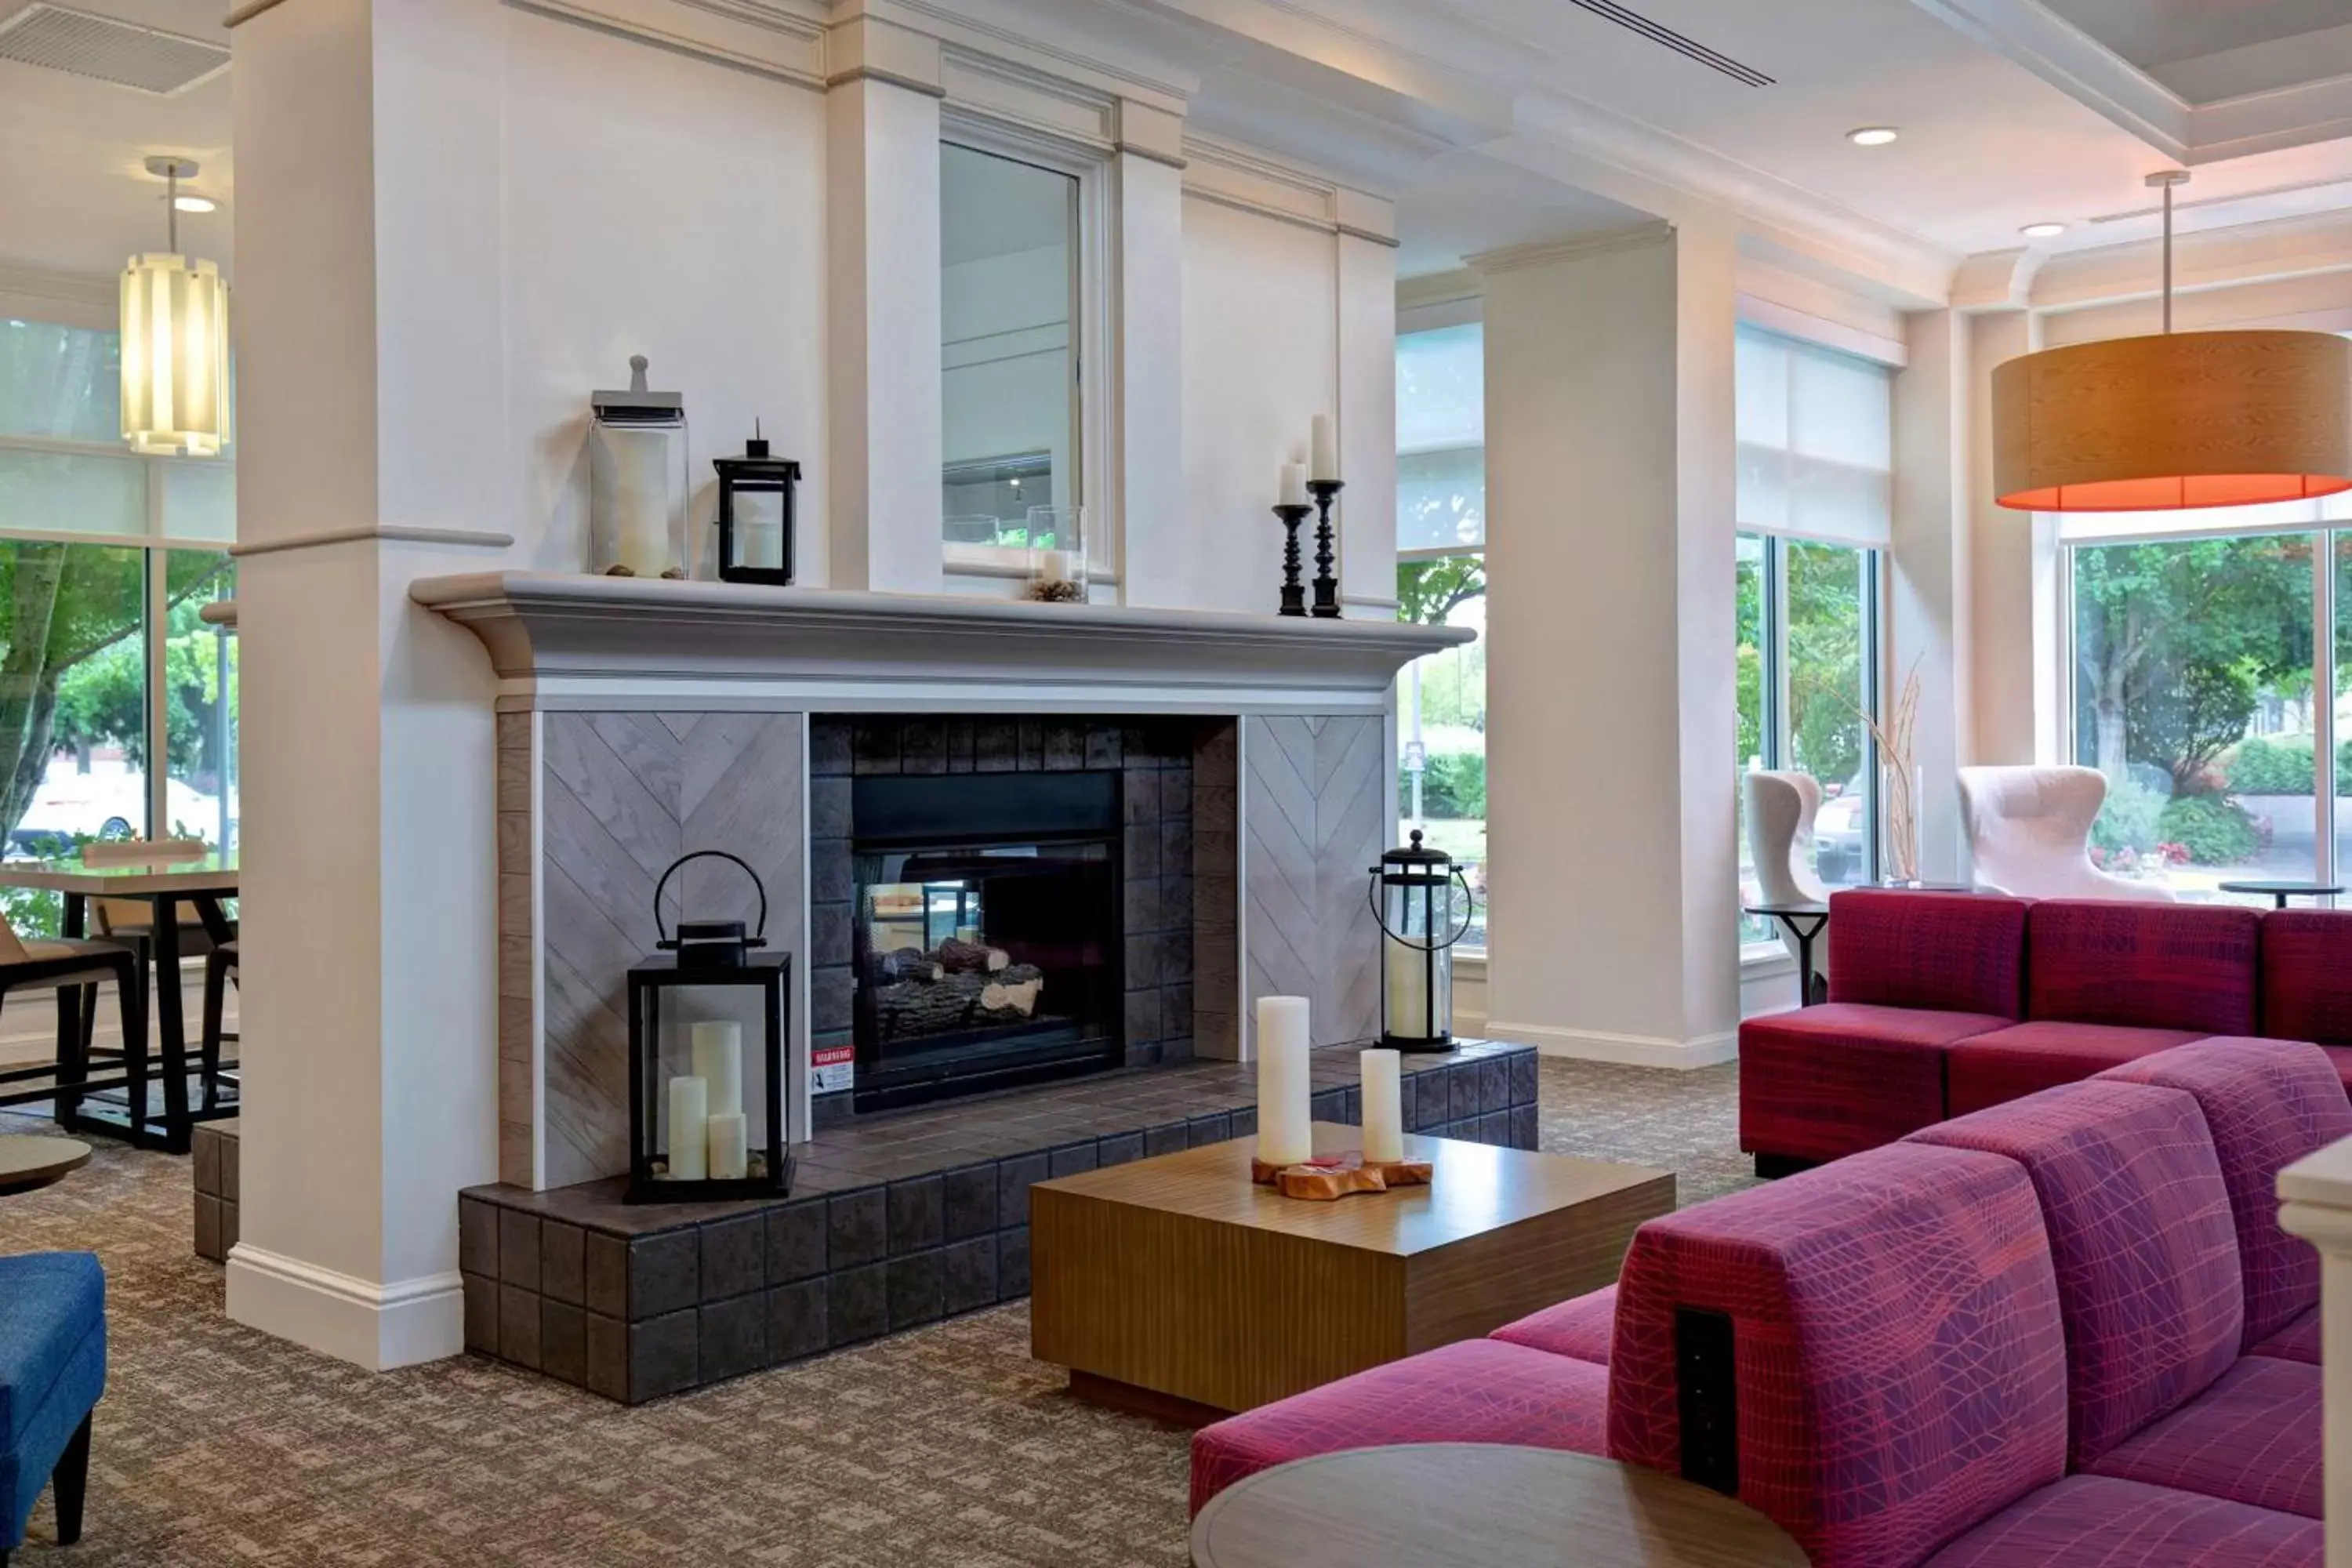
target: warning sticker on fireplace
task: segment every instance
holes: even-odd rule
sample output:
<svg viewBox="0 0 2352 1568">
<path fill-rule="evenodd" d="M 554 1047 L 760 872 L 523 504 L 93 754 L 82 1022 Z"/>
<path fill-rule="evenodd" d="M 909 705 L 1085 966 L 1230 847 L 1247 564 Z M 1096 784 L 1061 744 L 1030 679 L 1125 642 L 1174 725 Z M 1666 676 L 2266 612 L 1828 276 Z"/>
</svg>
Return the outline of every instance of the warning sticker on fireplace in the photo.
<svg viewBox="0 0 2352 1568">
<path fill-rule="evenodd" d="M 813 1084 L 812 1092 L 820 1094 L 849 1089 L 853 1087 L 855 1061 L 854 1044 L 845 1044 L 814 1047 L 812 1054 Z"/>
</svg>

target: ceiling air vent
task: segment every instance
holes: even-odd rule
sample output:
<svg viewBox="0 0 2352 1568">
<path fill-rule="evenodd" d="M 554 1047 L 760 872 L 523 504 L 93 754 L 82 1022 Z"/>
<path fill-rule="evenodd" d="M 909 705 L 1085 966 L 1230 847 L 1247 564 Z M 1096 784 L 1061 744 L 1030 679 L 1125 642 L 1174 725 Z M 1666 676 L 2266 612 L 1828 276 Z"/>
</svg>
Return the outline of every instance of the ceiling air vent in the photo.
<svg viewBox="0 0 2352 1568">
<path fill-rule="evenodd" d="M 206 79 L 228 66 L 231 52 L 225 47 L 103 16 L 37 2 L 0 22 L 0 58 L 47 68 L 160 95 L 173 93 Z"/>
<path fill-rule="evenodd" d="M 1611 0 L 1570 0 L 1580 8 L 1752 88 L 1775 85 L 1773 78 Z"/>
</svg>

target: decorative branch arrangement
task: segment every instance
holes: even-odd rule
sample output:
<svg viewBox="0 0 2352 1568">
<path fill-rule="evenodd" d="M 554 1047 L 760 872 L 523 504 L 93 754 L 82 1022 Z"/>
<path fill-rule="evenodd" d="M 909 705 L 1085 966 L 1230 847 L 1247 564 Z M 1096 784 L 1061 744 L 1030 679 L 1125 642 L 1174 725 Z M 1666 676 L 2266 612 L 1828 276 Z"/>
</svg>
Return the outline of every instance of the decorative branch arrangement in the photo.
<svg viewBox="0 0 2352 1568">
<path fill-rule="evenodd" d="M 1895 882 L 1911 883 L 1919 881 L 1919 776 L 1916 763 L 1916 725 L 1921 692 L 1918 662 L 1916 658 L 1896 699 L 1891 717 L 1883 722 L 1854 707 L 1880 752 L 1884 769 L 1880 804 L 1888 870 Z"/>
</svg>

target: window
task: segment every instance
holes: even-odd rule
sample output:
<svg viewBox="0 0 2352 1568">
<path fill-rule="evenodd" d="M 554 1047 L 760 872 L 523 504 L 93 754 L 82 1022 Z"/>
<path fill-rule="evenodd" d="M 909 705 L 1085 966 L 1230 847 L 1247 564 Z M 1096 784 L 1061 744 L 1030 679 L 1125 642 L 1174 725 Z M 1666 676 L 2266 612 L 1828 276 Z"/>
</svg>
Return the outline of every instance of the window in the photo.
<svg viewBox="0 0 2352 1568">
<path fill-rule="evenodd" d="M 1079 334 L 1080 178 L 1071 174 L 950 142 L 941 149 L 943 529 L 948 545 L 982 548 L 1054 543 L 1031 532 L 1055 530 L 1056 510 L 1083 504 Z"/>
<path fill-rule="evenodd" d="M 1483 399 L 1483 328 L 1475 322 L 1400 335 L 1397 345 L 1399 615 L 1405 621 L 1467 626 L 1481 633 L 1480 640 L 1413 661 L 1400 680 L 1400 832 L 1421 828 L 1426 840 L 1462 862 L 1477 906 L 1464 946 L 1482 950 L 1486 942 L 1485 888 L 1486 822 Z"/>
<path fill-rule="evenodd" d="M 2111 874 L 2158 884 L 2187 900 L 2268 904 L 2268 899 L 2222 892 L 2224 880 L 2336 880 L 2345 868 L 2343 795 L 2352 792 L 2345 667 L 2352 653 L 2345 597 L 2352 584 L 2352 497 L 2164 514 L 2072 514 L 2059 519 L 2067 584 L 2073 758 L 2107 775 L 2108 795 L 2092 833 L 2092 858 Z"/>
<path fill-rule="evenodd" d="M 201 620 L 201 605 L 233 593 L 234 474 L 226 460 L 134 457 L 121 446 L 116 334 L 38 322 L 0 319 L 0 853 L 19 858 L 68 852 L 78 841 L 106 835 L 194 837 L 233 848 L 236 840 L 235 637 Z M 0 902 L 21 934 L 54 934 L 59 911 L 57 897 L 18 891 Z"/>
<path fill-rule="evenodd" d="M 1815 821 L 1813 871 L 1831 889 L 1874 880 L 1879 873 L 1877 760 L 1866 717 L 1877 714 L 1881 663 L 1881 559 L 1891 524 L 1891 384 L 1883 367 L 1744 328 L 1738 342 L 1738 539 L 1735 557 L 1737 773 L 1764 769 L 1805 772 L 1819 784 L 1823 802 Z M 1740 806 L 1738 864 L 1743 905 L 1760 896 L 1744 816 L 1745 789 L 1735 785 Z M 1777 951 L 1771 922 L 1742 915 L 1742 946 Z"/>
</svg>

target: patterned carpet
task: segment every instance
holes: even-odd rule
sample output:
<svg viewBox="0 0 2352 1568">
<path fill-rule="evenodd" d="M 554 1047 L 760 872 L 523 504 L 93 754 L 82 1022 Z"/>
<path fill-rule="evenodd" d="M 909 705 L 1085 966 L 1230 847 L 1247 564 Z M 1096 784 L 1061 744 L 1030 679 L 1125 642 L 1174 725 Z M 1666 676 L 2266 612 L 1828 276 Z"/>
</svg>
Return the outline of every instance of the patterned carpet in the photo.
<svg viewBox="0 0 2352 1568">
<path fill-rule="evenodd" d="M 109 1272 L 111 1373 L 96 1428 L 85 1540 L 58 1551 L 47 1499 L 37 1507 L 19 1568 L 500 1564 L 597 1568 L 717 1561 L 824 1568 L 1104 1568 L 1185 1563 L 1186 1433 L 1069 1400 L 1057 1372 L 1029 1361 L 1025 1306 L 980 1314 L 633 1411 L 477 1357 L 372 1375 L 232 1324 L 224 1317 L 222 1271 L 191 1255 L 187 1163 L 100 1143 L 93 1163 L 56 1187 L 0 1201 L 0 1252 L 95 1247 Z M 1748 1180 L 1735 1147 L 1736 1068 L 1683 1074 L 1548 1060 L 1542 1066 L 1545 1147 L 1675 1167 L 1685 1204 Z M 0 1112 L 0 1131 L 28 1131 L 40 1124 Z"/>
</svg>

